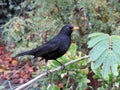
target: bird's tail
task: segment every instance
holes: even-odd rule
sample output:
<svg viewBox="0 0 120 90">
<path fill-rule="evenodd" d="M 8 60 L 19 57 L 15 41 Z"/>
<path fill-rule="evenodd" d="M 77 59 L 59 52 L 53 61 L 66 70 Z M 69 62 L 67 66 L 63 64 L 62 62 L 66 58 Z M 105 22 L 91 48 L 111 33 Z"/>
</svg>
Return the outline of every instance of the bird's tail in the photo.
<svg viewBox="0 0 120 90">
<path fill-rule="evenodd" d="M 31 50 L 27 51 L 21 53 L 19 53 L 14 57 L 17 57 L 27 55 L 31 55 Z"/>
</svg>

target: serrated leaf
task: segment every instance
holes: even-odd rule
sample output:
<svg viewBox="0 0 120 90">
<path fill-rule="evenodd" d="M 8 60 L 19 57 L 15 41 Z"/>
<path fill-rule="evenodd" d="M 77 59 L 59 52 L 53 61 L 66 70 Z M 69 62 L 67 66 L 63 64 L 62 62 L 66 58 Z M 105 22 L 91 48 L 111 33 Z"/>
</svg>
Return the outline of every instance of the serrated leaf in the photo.
<svg viewBox="0 0 120 90">
<path fill-rule="evenodd" d="M 109 34 L 94 34 L 89 37 L 93 37 L 95 38 L 91 38 L 91 39 L 88 43 L 88 47 L 90 47 L 91 48 L 92 46 L 92 51 L 91 49 L 89 56 L 90 54 L 90 60 L 95 62 L 93 62 L 93 67 L 95 68 L 91 68 L 95 70 L 93 71 L 97 70 L 98 66 L 99 67 L 103 70 L 102 71 L 102 77 L 105 78 L 108 76 L 108 73 L 109 75 L 111 71 L 115 77 L 116 76 L 118 75 L 117 67 L 119 63 L 120 65 L 120 36 L 115 35 L 109 36 L 107 35 Z M 101 67 L 99 66 L 102 66 L 103 67 Z"/>
<path fill-rule="evenodd" d="M 118 74 L 116 64 L 117 66 L 116 58 L 114 57 L 116 57 L 114 53 L 112 52 L 111 54 L 107 53 L 109 54 L 105 57 L 107 58 L 103 64 L 103 73 L 102 74 L 103 78 L 106 78 L 107 76 L 110 72 L 110 69 L 114 75 L 115 76 L 119 75 Z"/>
<path fill-rule="evenodd" d="M 91 48 L 101 41 L 106 39 L 110 37 L 106 34 L 107 35 L 102 35 L 90 40 L 88 43 L 88 48 Z"/>
<path fill-rule="evenodd" d="M 88 36 L 89 38 L 98 36 L 103 35 L 104 35 L 104 33 L 98 32 L 97 33 L 93 33 Z"/>
<path fill-rule="evenodd" d="M 116 35 L 112 35 L 113 40 L 115 38 L 117 39 L 115 40 L 120 40 L 120 36 Z"/>
<path fill-rule="evenodd" d="M 101 66 L 102 64 L 102 62 L 103 64 L 106 58 L 107 54 L 107 52 L 108 50 L 104 51 L 103 53 L 98 60 L 96 60 L 95 64 L 94 62 L 94 67 L 95 69 Z"/>
<path fill-rule="evenodd" d="M 90 52 L 90 60 L 94 61 L 99 58 L 102 53 L 107 49 L 109 48 L 109 41 L 107 40 L 106 40 L 99 42 Z"/>
<path fill-rule="evenodd" d="M 118 38 L 112 37 L 113 45 L 115 43 L 120 45 L 120 39 Z"/>
<path fill-rule="evenodd" d="M 115 42 L 112 47 L 113 47 L 113 51 L 117 53 L 115 54 L 119 54 L 120 55 L 119 51 L 120 53 L 120 45 L 116 44 Z"/>
<path fill-rule="evenodd" d="M 115 57 L 117 56 L 113 56 L 111 58 L 110 64 L 111 62 L 111 70 L 115 77 L 116 76 L 118 75 L 117 69 L 117 65 Z M 114 55 L 114 53 L 112 54 Z"/>
<path fill-rule="evenodd" d="M 120 57 L 120 46 L 119 46 L 115 44 L 117 43 L 113 44 L 113 52 L 115 53 L 118 63 L 120 63 L 120 59 L 119 61 Z"/>
<path fill-rule="evenodd" d="M 108 59 L 106 59 L 104 63 L 103 62 L 103 67 L 102 74 L 103 78 L 106 78 L 108 74 L 109 72 L 110 74 L 110 63 L 109 65 L 110 60 Z M 105 57 L 107 58 L 107 56 Z"/>
</svg>

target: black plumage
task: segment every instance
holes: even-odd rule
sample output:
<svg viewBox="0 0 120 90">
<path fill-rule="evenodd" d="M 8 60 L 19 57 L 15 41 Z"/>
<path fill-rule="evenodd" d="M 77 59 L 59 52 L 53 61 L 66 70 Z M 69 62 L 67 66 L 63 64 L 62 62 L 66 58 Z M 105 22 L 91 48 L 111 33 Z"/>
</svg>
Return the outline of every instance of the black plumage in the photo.
<svg viewBox="0 0 120 90">
<path fill-rule="evenodd" d="M 35 59 L 37 57 L 42 57 L 42 59 L 45 59 L 46 64 L 48 60 L 55 60 L 60 63 L 61 64 L 59 61 L 57 61 L 57 57 L 58 58 L 65 54 L 68 49 L 69 49 L 71 42 L 71 35 L 73 31 L 73 30 L 77 30 L 80 28 L 76 27 L 71 26 L 73 25 L 68 24 L 68 25 L 63 26 L 61 30 L 54 38 L 38 47 L 34 49 L 20 53 L 15 56 L 16 57 L 27 55 L 33 55 Z"/>
</svg>

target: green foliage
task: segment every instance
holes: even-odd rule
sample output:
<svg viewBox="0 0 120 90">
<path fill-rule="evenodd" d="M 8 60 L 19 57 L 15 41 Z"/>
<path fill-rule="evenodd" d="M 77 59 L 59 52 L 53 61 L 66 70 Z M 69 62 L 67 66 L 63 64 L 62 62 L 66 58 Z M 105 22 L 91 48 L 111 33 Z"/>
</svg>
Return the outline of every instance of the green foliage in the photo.
<svg viewBox="0 0 120 90">
<path fill-rule="evenodd" d="M 120 75 L 119 64 L 119 57 L 120 59 L 119 50 L 119 44 L 120 46 L 119 40 L 119 36 L 115 36 L 115 35 L 120 35 L 120 1 L 118 0 L 45 0 L 15 0 L 14 3 L 10 3 L 9 7 L 7 7 L 7 14 L 6 11 L 3 15 L 10 19 L 6 24 L 1 27 L 5 30 L 2 33 L 2 39 L 5 43 L 7 48 L 7 50 L 12 51 L 14 55 L 22 51 L 28 50 L 34 48 L 39 45 L 40 45 L 50 39 L 56 34 L 58 33 L 61 27 L 65 24 L 70 23 L 76 26 L 79 26 L 81 29 L 78 33 L 74 32 L 72 36 L 72 42 L 76 42 L 78 47 L 76 49 L 76 45 L 72 45 L 72 47 L 68 52 L 67 54 L 60 58 L 58 59 L 63 63 L 65 63 L 69 61 L 77 58 L 81 56 L 79 50 L 85 55 L 87 53 L 88 55 L 87 41 L 90 49 L 91 47 L 92 49 L 90 53 L 90 59 L 93 63 L 92 64 L 92 69 L 95 73 L 94 79 L 95 78 L 101 78 L 101 76 L 106 77 L 107 77 L 109 73 L 109 80 L 105 81 L 108 83 L 105 83 L 103 79 L 102 81 L 102 85 L 100 89 L 104 90 L 111 85 L 111 83 L 114 78 L 115 75 L 116 77 L 116 83 L 120 83 L 120 80 L 118 76 Z M 43 85 L 48 84 L 44 87 L 47 87 L 47 85 L 52 85 L 53 81 L 57 80 L 62 81 L 65 87 L 66 88 L 70 87 L 70 83 L 65 84 L 67 80 L 64 78 L 59 78 L 56 76 L 66 75 L 75 80 L 80 90 L 84 90 L 86 86 L 87 81 L 85 72 L 86 72 L 88 68 L 86 68 L 82 70 L 79 68 L 87 64 L 89 62 L 84 60 L 76 64 L 73 64 L 67 67 L 68 69 L 69 70 L 60 71 L 56 73 L 55 73 L 49 78 L 48 78 L 41 82 Z M 53 61 L 51 66 L 48 67 L 50 68 L 58 67 L 59 63 Z M 103 32 L 108 34 L 99 33 L 95 33 L 90 35 L 91 40 L 88 42 L 87 36 L 91 33 L 93 33 L 94 32 Z M 6 10 L 6 8 L 2 8 L 2 11 Z M 71 72 L 68 76 L 67 72 Z M 13 0 L 8 0 L 9 3 L 9 1 L 13 2 Z M 14 10 L 14 13 L 10 12 Z M 110 34 L 111 36 L 107 35 Z M 1 11 L 0 14 L 1 16 Z M 118 71 L 117 69 L 118 66 Z M 101 71 L 102 68 L 102 73 Z"/>
<path fill-rule="evenodd" d="M 120 43 L 120 36 L 114 35 L 109 36 L 108 34 L 100 33 L 92 33 L 94 34 L 90 34 L 89 37 L 90 39 L 88 43 L 88 48 L 92 48 L 92 50 L 90 52 L 90 61 L 94 62 L 93 63 L 92 66 L 95 70 L 96 69 L 99 67 L 99 69 L 101 65 L 102 67 L 102 74 L 103 78 L 105 78 L 109 75 L 107 74 L 110 74 L 110 70 L 112 72 L 114 76 L 118 76 L 117 66 L 120 64 L 120 45 L 119 47 Z"/>
<path fill-rule="evenodd" d="M 66 69 L 60 70 L 57 72 L 55 72 L 49 75 L 49 77 L 44 78 L 44 79 L 39 81 L 40 84 L 42 84 L 44 90 L 48 89 L 49 90 L 60 90 L 58 89 L 53 89 L 56 88 L 59 86 L 56 87 L 56 85 L 54 85 L 55 83 L 62 84 L 64 89 L 66 90 L 70 88 L 73 88 L 75 90 L 85 90 L 87 87 L 87 83 L 90 81 L 86 78 L 88 77 L 86 76 L 89 72 L 87 66 L 86 68 L 82 68 L 82 67 L 87 65 L 88 61 L 87 59 L 82 61 L 81 61 L 70 65 L 66 67 L 64 68 Z M 76 55 L 77 51 L 76 48 L 77 50 L 77 45 L 73 43 L 71 46 L 69 51 L 63 56 L 58 59 L 60 62 L 64 64 L 65 63 L 78 58 L 79 57 L 81 57 L 81 54 Z M 57 62 L 53 60 L 53 61 L 49 63 L 52 63 L 48 65 L 49 69 L 55 69 L 53 68 L 57 67 L 61 65 Z M 44 67 L 42 69 L 43 71 L 46 70 Z M 44 82 L 42 81 L 44 80 Z"/>
<path fill-rule="evenodd" d="M 60 88 L 58 86 L 49 84 L 46 89 L 46 87 L 41 88 L 43 89 L 41 90 L 47 90 L 45 89 L 50 90 L 60 90 Z"/>
<path fill-rule="evenodd" d="M 12 18 L 12 19 L 3 26 L 4 28 L 4 32 L 3 30 L 2 35 L 3 41 L 5 41 L 7 45 L 7 49 L 13 52 L 13 55 L 20 52 L 24 50 L 28 50 L 29 49 L 34 48 L 39 45 L 53 37 L 54 35 L 58 33 L 58 29 L 59 31 L 63 25 L 63 21 L 61 21 L 62 16 L 59 16 L 62 12 L 62 9 L 66 9 L 67 8 L 61 7 L 60 14 L 57 13 L 59 12 L 58 10 L 59 6 L 56 6 L 55 8 L 55 4 L 61 3 L 68 5 L 68 7 L 71 6 L 67 3 L 71 3 L 73 2 L 68 2 L 68 0 L 65 4 L 64 1 L 60 1 L 51 3 L 48 2 L 52 2 L 51 1 L 45 2 L 44 0 L 32 0 L 29 2 L 27 2 L 28 4 L 29 5 L 25 7 L 31 9 L 29 10 L 36 8 L 35 10 L 31 11 L 24 11 L 26 16 L 20 16 L 22 17 L 17 16 Z M 67 10 L 68 11 L 64 13 L 69 13 L 70 10 Z M 23 3 L 24 5 L 25 3 L 25 2 Z M 45 7 L 48 6 L 47 8 Z M 66 10 L 63 10 L 64 11 Z"/>
<path fill-rule="evenodd" d="M 7 47 L 13 46 L 14 43 L 14 49 L 8 49 L 15 53 L 13 54 L 23 51 L 23 49 L 28 49 L 31 47 L 35 47 L 48 40 L 54 36 L 63 25 L 63 24 L 70 23 L 76 26 L 80 26 L 81 28 L 82 29 L 78 32 L 81 34 L 74 32 L 73 38 L 72 40 L 76 42 L 79 47 L 78 48 L 78 49 L 83 51 L 85 54 L 87 50 L 86 44 L 88 40 L 86 39 L 88 34 L 96 31 L 110 33 L 119 34 L 120 26 L 119 28 L 119 23 L 117 23 L 119 19 L 119 9 L 120 3 L 118 3 L 118 1 L 109 0 L 109 1 L 104 0 L 102 1 L 98 0 L 96 3 L 96 0 L 70 0 L 68 1 L 64 0 L 46 0 L 48 1 L 40 0 L 32 0 L 28 1 L 25 1 L 18 5 L 19 6 L 13 5 L 14 8 L 16 8 L 20 7 L 21 11 L 19 13 L 19 10 L 14 14 L 16 17 L 11 18 L 9 22 L 3 26 L 3 27 L 7 34 L 4 34 L 3 37 L 8 37 L 3 40 L 7 42 Z M 25 33 L 25 35 L 23 35 L 19 36 L 19 33 L 16 33 L 15 27 L 21 33 Z M 32 39 L 28 40 L 27 38 L 27 35 L 33 39 L 31 40 Z M 16 22 L 21 26 L 16 27 Z M 9 35 L 10 32 L 14 34 Z M 20 1 L 16 0 L 17 3 Z M 22 46 L 24 47 L 20 47 L 20 45 Z M 16 20 L 14 19 L 17 18 Z M 21 20 L 20 22 L 18 21 Z M 12 40 L 9 39 L 11 38 Z M 37 42 L 39 43 L 34 43 Z M 6 30 L 7 28 L 7 32 Z M 80 38 L 79 36 L 80 34 Z M 22 37 L 22 41 L 21 39 Z"/>
</svg>

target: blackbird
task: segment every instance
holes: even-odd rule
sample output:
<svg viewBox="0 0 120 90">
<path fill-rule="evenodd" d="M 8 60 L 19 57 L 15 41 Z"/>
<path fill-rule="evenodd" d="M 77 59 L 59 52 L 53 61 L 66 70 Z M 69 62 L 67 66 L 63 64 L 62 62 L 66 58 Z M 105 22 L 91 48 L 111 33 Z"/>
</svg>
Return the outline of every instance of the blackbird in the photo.
<svg viewBox="0 0 120 90">
<path fill-rule="evenodd" d="M 38 47 L 34 49 L 30 50 L 20 53 L 15 56 L 16 57 L 27 55 L 32 55 L 35 57 L 33 58 L 40 57 L 41 57 L 41 60 L 45 59 L 46 64 L 47 66 L 47 61 L 50 60 L 55 60 L 61 64 L 63 67 L 64 65 L 62 63 L 57 60 L 57 58 L 58 58 L 65 54 L 68 49 L 69 49 L 71 42 L 71 35 L 74 29 L 75 30 L 79 30 L 79 27 L 73 27 L 72 25 L 68 24 L 64 26 L 63 26 L 61 30 L 58 34 L 59 35 L 57 35 L 53 38 L 47 42 Z M 48 70 L 47 68 L 47 72 L 48 74 Z"/>
</svg>

